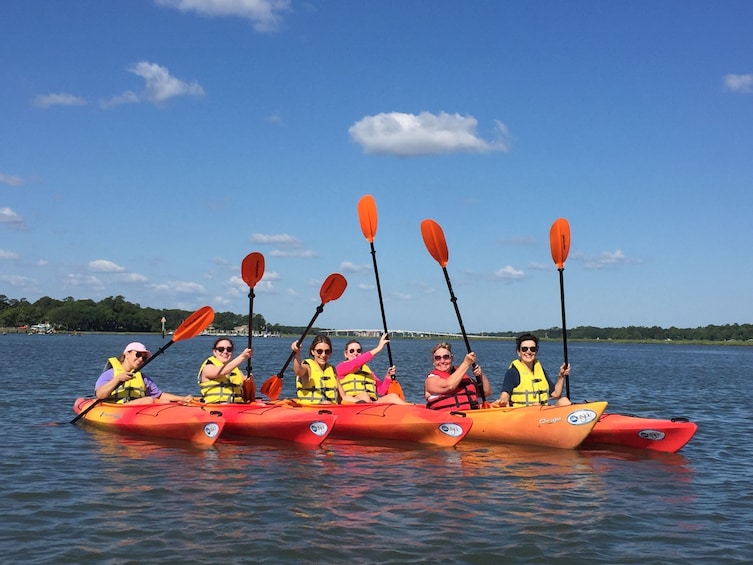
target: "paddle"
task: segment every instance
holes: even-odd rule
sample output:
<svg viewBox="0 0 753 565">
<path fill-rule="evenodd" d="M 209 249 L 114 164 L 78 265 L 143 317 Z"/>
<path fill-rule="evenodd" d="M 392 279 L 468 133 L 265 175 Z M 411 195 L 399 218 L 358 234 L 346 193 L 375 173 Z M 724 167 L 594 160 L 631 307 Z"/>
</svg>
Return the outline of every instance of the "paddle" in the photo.
<svg viewBox="0 0 753 565">
<path fill-rule="evenodd" d="M 378 271 L 375 248 L 373 242 L 377 229 L 377 211 L 374 199 L 371 195 L 365 195 L 359 200 L 358 207 L 359 220 L 361 229 L 365 237 L 370 244 L 375 275 L 384 333 L 388 334 L 387 324 L 386 319 L 382 295 Z M 396 393 L 402 400 L 406 400 L 402 388 L 395 375 L 393 374 L 387 393 Z M 389 366 L 393 367 L 393 361 L 391 353 L 390 343 L 388 341 L 387 346 L 387 350 Z"/>
<path fill-rule="evenodd" d="M 244 281 L 249 287 L 249 317 L 248 340 L 247 348 L 251 349 L 252 345 L 253 323 L 253 303 L 255 295 L 254 288 L 264 274 L 265 266 L 264 256 L 258 252 L 252 252 L 243 259 L 241 266 L 241 274 Z M 252 373 L 251 359 L 249 357 L 246 364 L 247 379 L 243 383 L 243 399 L 247 402 L 253 402 L 256 397 L 256 388 Z"/>
<path fill-rule="evenodd" d="M 214 310 L 209 306 L 203 306 L 188 317 L 175 331 L 170 341 L 160 348 L 152 355 L 144 361 L 138 371 L 140 372 L 152 361 L 166 350 L 169 346 L 178 341 L 192 338 L 204 331 L 210 325 L 214 319 Z M 77 415 L 70 423 L 74 424 L 105 399 L 96 399 L 91 405 Z"/>
<path fill-rule="evenodd" d="M 321 304 L 317 308 L 315 313 L 305 330 L 297 342 L 299 348 L 303 340 L 313 325 L 317 317 L 323 310 L 325 304 L 340 297 L 348 284 L 344 276 L 338 273 L 332 273 L 325 280 L 320 289 Z M 295 352 L 292 350 L 289 356 L 282 368 L 278 373 L 272 376 L 263 383 L 261 387 L 261 392 L 267 396 L 270 400 L 277 400 L 282 390 L 282 379 L 286 369 L 295 356 Z"/>
<path fill-rule="evenodd" d="M 470 344 L 461 317 L 457 302 L 446 267 L 449 259 L 449 254 L 448 249 L 443 231 L 439 224 L 430 219 L 424 219 L 421 224 L 421 231 L 424 242 L 427 249 L 432 256 L 442 267 L 452 302 L 456 313 L 459 324 L 468 353 L 471 352 Z M 486 400 L 482 377 L 476 378 L 478 391 L 482 399 L 482 406 L 487 405 Z"/>
<path fill-rule="evenodd" d="M 570 229 L 568 221 L 564 218 L 558 218 L 552 225 L 550 231 L 550 245 L 552 258 L 559 272 L 563 340 L 564 358 L 564 362 L 567 367 L 568 359 L 566 327 L 564 281 L 563 275 L 564 265 L 568 255 L 570 246 Z M 566 375 L 566 394 L 570 399 L 569 375 Z"/>
</svg>

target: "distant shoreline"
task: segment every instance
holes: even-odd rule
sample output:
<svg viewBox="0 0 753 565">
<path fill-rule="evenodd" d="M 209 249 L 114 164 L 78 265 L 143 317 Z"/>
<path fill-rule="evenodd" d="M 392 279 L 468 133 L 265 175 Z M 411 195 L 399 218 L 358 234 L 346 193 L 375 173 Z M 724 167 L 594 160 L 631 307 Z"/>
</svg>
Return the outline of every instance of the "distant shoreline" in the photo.
<svg viewBox="0 0 753 565">
<path fill-rule="evenodd" d="M 641 339 L 632 340 L 624 339 L 588 339 L 568 338 L 568 343 L 610 343 L 643 344 L 685 345 L 746 346 L 753 346 L 753 340 L 663 340 Z M 52 334 L 36 334 L 14 328 L 0 328 L 0 335 L 11 335 L 22 334 L 46 337 L 90 335 L 152 335 L 161 336 L 161 332 L 76 332 L 60 330 Z M 457 341 L 462 340 L 462 336 L 448 333 L 428 336 L 419 336 L 409 337 L 395 336 L 392 341 L 403 340 L 435 341 L 444 339 Z M 468 334 L 468 338 L 471 342 L 475 340 L 492 341 L 513 341 L 515 337 L 500 336 L 476 335 Z M 276 339 L 295 339 L 300 338 L 300 334 L 283 334 L 279 336 L 254 337 L 255 340 Z M 337 338 L 350 338 L 355 337 L 365 340 L 377 339 L 371 336 L 358 336 L 342 333 L 331 337 Z M 539 341 L 553 343 L 561 343 L 562 339 L 541 337 Z M 307 339 L 312 338 L 317 332 L 312 332 L 307 335 Z M 236 339 L 247 336 L 229 336 Z M 165 340 L 169 339 L 169 335 L 165 335 Z M 206 335 L 205 337 L 218 337 L 216 336 Z"/>
</svg>

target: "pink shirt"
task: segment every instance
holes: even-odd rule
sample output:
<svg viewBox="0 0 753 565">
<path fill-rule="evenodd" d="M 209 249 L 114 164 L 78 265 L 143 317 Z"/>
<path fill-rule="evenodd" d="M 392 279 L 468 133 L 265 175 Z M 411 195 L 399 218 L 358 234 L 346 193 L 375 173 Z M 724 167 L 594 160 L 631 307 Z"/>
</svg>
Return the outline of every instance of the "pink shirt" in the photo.
<svg viewBox="0 0 753 565">
<path fill-rule="evenodd" d="M 345 378 L 345 376 L 358 370 L 365 364 L 372 360 L 374 356 L 370 351 L 366 351 L 355 358 L 351 360 L 339 363 L 336 368 L 336 372 L 339 379 Z M 391 379 L 385 377 L 384 380 L 380 380 L 375 373 L 372 373 L 376 383 L 377 396 L 384 396 L 387 392 Z"/>
</svg>

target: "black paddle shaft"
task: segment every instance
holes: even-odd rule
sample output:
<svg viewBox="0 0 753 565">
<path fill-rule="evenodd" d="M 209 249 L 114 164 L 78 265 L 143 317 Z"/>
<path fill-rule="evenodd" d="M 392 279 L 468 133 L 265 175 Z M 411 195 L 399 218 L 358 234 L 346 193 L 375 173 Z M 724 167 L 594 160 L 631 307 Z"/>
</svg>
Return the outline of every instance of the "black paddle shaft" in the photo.
<svg viewBox="0 0 753 565">
<path fill-rule="evenodd" d="M 253 323 L 253 304 L 255 296 L 253 287 L 250 287 L 249 295 L 249 317 L 248 338 L 247 345 L 248 349 L 252 349 Z M 246 364 L 247 376 L 251 376 L 252 372 L 252 367 L 251 358 L 248 358 Z"/>
<path fill-rule="evenodd" d="M 560 290 L 561 300 L 562 331 L 563 337 L 563 342 L 564 362 L 566 366 L 569 366 L 568 357 L 567 340 L 566 323 L 565 304 L 564 281 L 563 273 L 564 269 L 558 269 L 559 273 Z M 566 392 L 568 399 L 570 397 L 569 375 L 566 375 Z"/>
<path fill-rule="evenodd" d="M 299 349 L 303 341 L 310 330 L 319 314 L 323 311 L 324 307 L 324 303 L 321 303 L 317 308 L 315 313 L 310 322 L 299 339 L 296 341 Z M 293 359 L 295 355 L 295 351 L 291 351 L 291 353 L 280 371 L 277 375 L 281 380 L 285 371 L 290 363 Z"/>
<path fill-rule="evenodd" d="M 471 349 L 467 334 L 463 324 L 456 297 L 454 294 L 449 276 L 446 267 L 442 267 L 450 295 L 450 299 L 453 304 L 468 354 L 471 350 Z M 483 377 L 477 377 L 476 380 L 478 388 L 478 391 L 484 403 L 486 402 L 486 398 L 483 383 Z M 474 362 L 473 366 L 474 368 L 478 365 Z"/>
<path fill-rule="evenodd" d="M 373 242 L 370 243 L 377 288 L 384 333 L 388 335 L 388 331 L 383 301 L 379 276 L 378 271 L 375 248 Z M 387 348 L 389 367 L 393 366 L 393 362 L 390 344 L 388 341 Z M 393 376 L 392 379 L 395 380 L 396 376 Z"/>
</svg>

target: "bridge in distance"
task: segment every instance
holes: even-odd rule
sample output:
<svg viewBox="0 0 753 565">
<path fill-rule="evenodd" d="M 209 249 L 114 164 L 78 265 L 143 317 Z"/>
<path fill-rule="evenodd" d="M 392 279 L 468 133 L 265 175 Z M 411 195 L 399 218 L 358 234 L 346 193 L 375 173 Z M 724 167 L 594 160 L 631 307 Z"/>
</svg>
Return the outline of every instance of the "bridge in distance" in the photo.
<svg viewBox="0 0 753 565">
<path fill-rule="evenodd" d="M 462 333 L 454 333 L 430 331 L 389 329 L 390 338 L 408 338 L 423 339 L 436 338 L 463 339 Z M 347 337 L 374 338 L 378 339 L 383 333 L 383 329 L 329 329 L 327 330 L 320 330 L 320 333 L 333 337 Z M 467 334 L 468 339 L 515 339 L 503 337 L 487 335 L 483 334 Z"/>
</svg>

